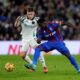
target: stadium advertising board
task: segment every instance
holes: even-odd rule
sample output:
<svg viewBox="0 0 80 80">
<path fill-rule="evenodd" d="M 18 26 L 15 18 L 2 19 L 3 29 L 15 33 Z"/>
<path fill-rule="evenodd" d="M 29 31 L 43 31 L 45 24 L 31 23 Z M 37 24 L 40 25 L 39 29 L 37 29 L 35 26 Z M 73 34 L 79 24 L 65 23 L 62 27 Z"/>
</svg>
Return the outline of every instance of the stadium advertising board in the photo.
<svg viewBox="0 0 80 80">
<path fill-rule="evenodd" d="M 0 41 L 0 55 L 16 55 L 20 54 L 21 41 Z M 66 45 L 70 51 L 72 55 L 73 53 L 75 55 L 80 53 L 80 41 L 65 41 Z M 52 54 L 56 55 L 61 54 L 55 50 L 49 53 Z M 30 46 L 29 51 L 29 53 L 34 52 L 34 51 Z"/>
</svg>

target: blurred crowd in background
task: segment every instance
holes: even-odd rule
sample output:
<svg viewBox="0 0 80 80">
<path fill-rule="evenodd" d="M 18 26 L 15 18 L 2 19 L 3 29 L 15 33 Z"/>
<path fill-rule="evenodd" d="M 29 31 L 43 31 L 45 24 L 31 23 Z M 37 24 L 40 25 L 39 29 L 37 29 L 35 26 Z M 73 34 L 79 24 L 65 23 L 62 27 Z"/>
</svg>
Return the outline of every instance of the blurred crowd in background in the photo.
<svg viewBox="0 0 80 80">
<path fill-rule="evenodd" d="M 47 18 L 48 20 L 52 20 L 57 19 L 71 23 L 73 25 L 75 26 L 73 27 L 74 26 L 70 27 L 66 26 L 66 25 L 61 27 L 63 28 L 61 29 L 63 36 L 65 40 L 80 40 L 80 0 L 0 0 L 0 40 L 5 40 L 3 41 L 10 40 L 20 40 L 21 38 L 21 37 L 20 33 L 21 29 L 20 27 L 16 28 L 15 28 L 14 24 L 16 17 L 20 15 L 20 16 L 26 14 L 26 9 L 28 5 L 36 6 L 35 7 L 37 15 L 38 16 Z"/>
</svg>

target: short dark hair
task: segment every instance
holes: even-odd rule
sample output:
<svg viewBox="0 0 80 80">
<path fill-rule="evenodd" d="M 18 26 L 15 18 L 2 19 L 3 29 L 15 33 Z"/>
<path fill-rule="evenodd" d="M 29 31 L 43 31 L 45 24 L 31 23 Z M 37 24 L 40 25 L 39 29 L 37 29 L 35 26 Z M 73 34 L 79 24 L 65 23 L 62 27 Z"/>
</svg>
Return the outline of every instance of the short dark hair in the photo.
<svg viewBox="0 0 80 80">
<path fill-rule="evenodd" d="M 37 22 L 39 24 L 44 23 L 46 20 L 44 18 L 40 18 Z"/>
<path fill-rule="evenodd" d="M 29 12 L 35 11 L 34 7 L 28 7 L 27 10 Z"/>
</svg>

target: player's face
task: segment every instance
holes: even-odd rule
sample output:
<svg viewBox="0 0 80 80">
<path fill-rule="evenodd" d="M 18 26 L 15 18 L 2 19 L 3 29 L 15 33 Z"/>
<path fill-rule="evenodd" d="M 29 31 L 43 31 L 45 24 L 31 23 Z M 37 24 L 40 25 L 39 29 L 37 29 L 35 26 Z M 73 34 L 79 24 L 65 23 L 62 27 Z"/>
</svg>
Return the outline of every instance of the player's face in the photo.
<svg viewBox="0 0 80 80">
<path fill-rule="evenodd" d="M 46 21 L 42 23 L 37 24 L 39 25 L 39 27 L 43 28 L 47 28 L 47 24 L 48 24 Z"/>
<path fill-rule="evenodd" d="M 35 12 L 33 11 L 31 12 L 27 12 L 27 15 L 28 19 L 33 19 L 35 16 Z"/>
<path fill-rule="evenodd" d="M 46 21 L 42 23 L 42 27 L 45 28 L 47 28 L 48 23 L 46 22 L 48 21 Z"/>
</svg>

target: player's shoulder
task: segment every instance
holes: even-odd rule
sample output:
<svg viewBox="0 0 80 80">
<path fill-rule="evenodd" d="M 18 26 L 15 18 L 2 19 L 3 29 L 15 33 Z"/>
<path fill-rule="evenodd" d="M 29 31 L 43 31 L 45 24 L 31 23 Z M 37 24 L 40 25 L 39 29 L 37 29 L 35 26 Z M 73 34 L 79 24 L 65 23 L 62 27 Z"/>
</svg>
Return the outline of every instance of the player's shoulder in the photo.
<svg viewBox="0 0 80 80">
<path fill-rule="evenodd" d="M 28 19 L 27 16 L 28 15 L 26 15 L 20 16 L 24 19 Z"/>
<path fill-rule="evenodd" d="M 50 21 L 48 24 L 48 26 L 56 27 L 56 28 L 60 26 L 58 22 L 53 20 L 54 21 Z"/>
<path fill-rule="evenodd" d="M 37 21 L 41 18 L 39 17 L 38 17 L 33 18 Z"/>
</svg>

